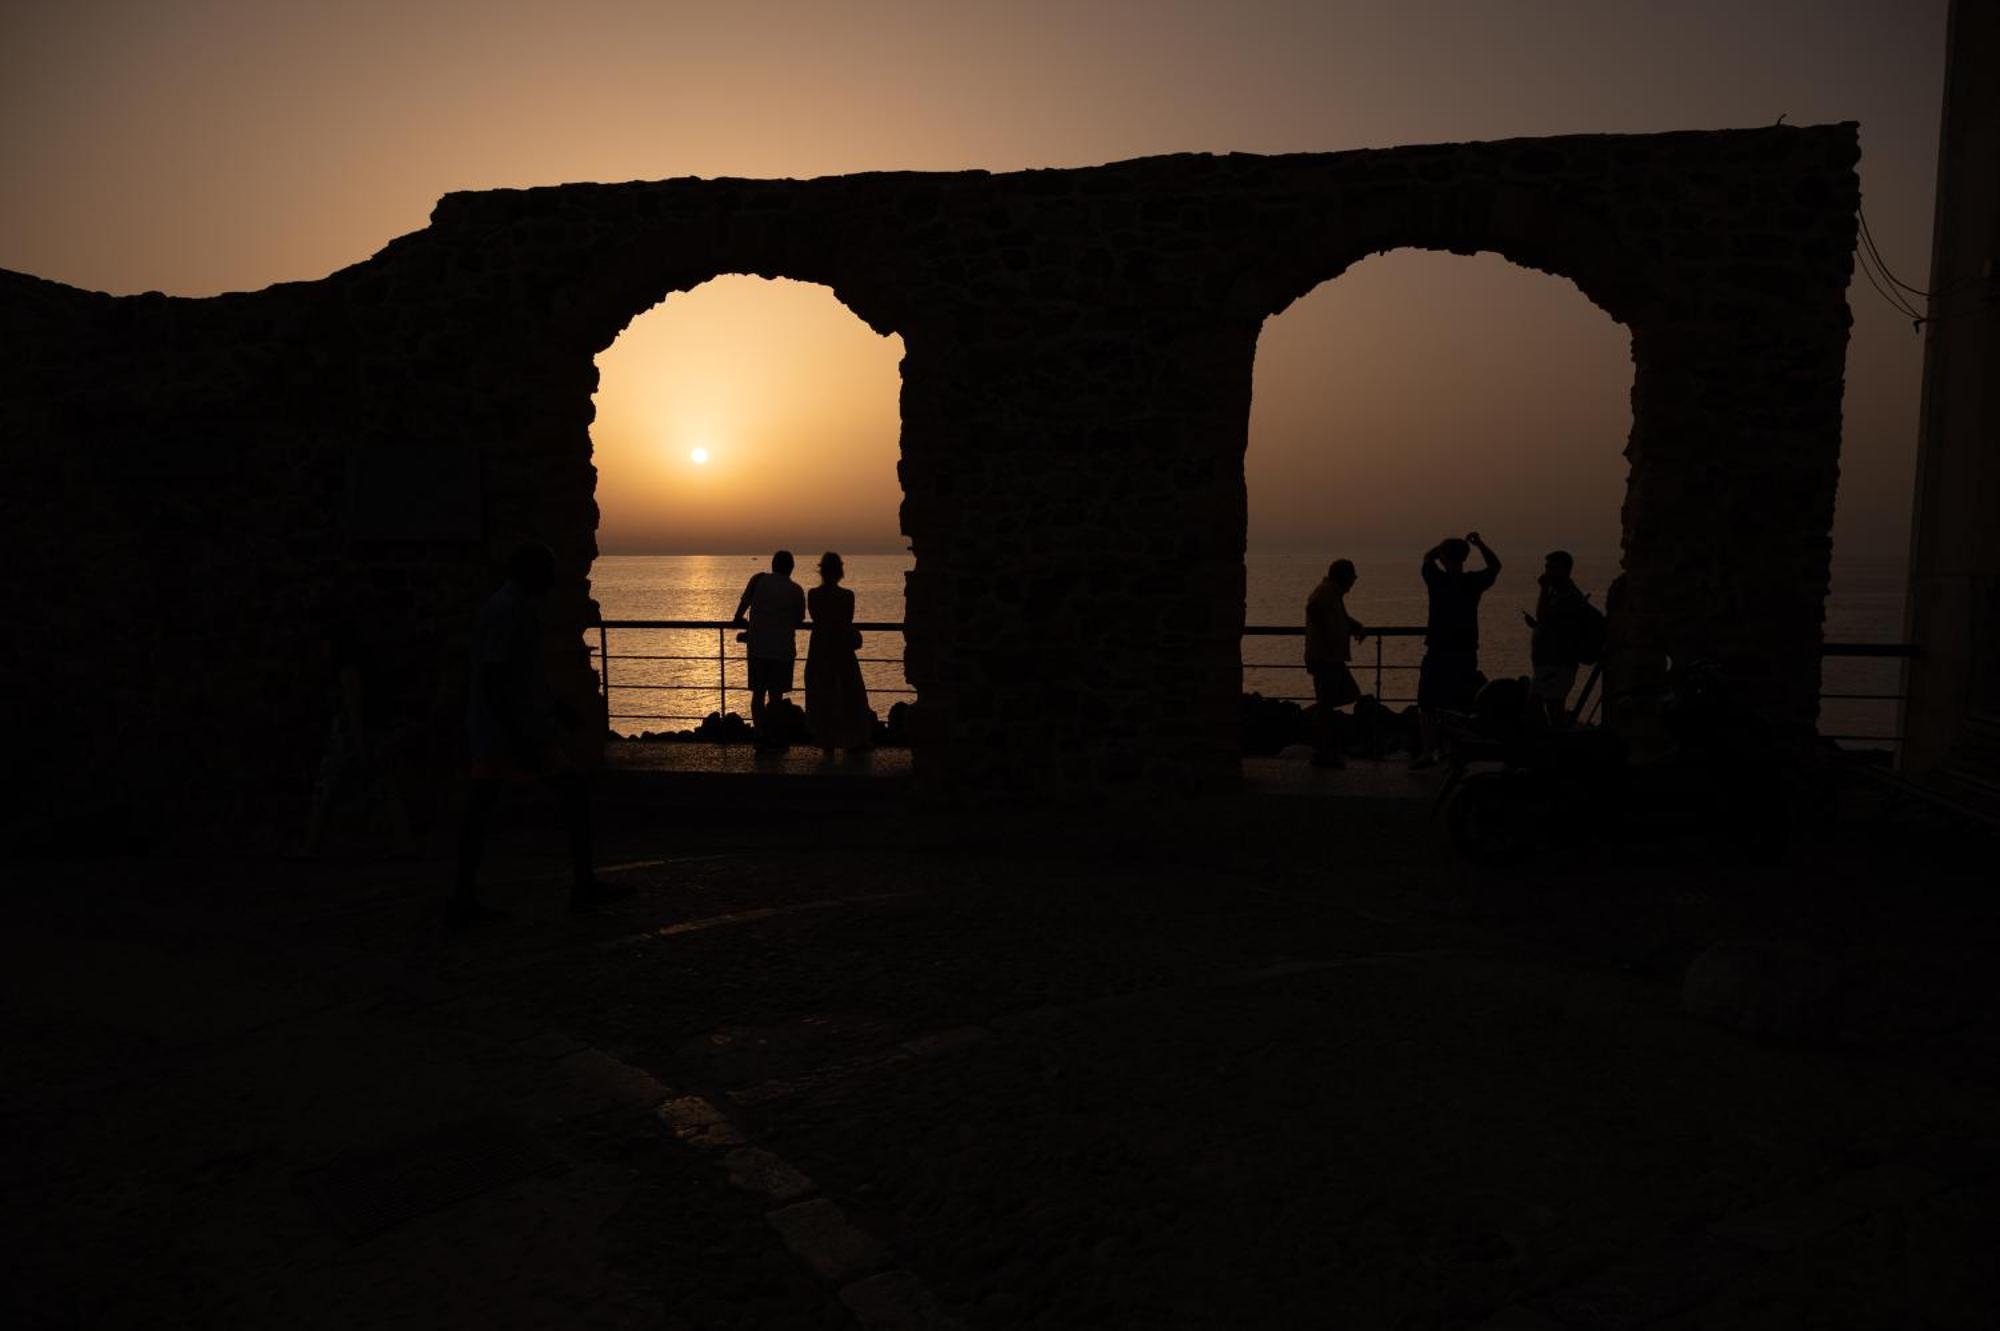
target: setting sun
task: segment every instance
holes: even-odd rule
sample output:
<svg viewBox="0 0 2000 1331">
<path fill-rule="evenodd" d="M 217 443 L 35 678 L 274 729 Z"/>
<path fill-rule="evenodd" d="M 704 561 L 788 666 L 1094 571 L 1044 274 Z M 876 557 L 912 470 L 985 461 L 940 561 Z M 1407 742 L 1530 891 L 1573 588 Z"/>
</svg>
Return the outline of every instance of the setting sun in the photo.
<svg viewBox="0 0 2000 1331">
<path fill-rule="evenodd" d="M 591 430 L 598 485 L 600 549 L 614 553 L 697 553 L 781 548 L 813 534 L 818 547 L 877 551 L 898 549 L 900 338 L 874 333 L 824 285 L 728 274 L 669 298 L 637 319 L 597 358 L 600 375 Z"/>
</svg>

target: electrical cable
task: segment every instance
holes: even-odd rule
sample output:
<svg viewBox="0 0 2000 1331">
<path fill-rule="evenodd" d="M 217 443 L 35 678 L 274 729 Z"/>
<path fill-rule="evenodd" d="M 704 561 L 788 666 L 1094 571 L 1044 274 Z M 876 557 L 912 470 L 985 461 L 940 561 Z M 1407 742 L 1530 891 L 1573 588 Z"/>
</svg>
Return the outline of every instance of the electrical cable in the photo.
<svg viewBox="0 0 2000 1331">
<path fill-rule="evenodd" d="M 1932 298 L 1932 293 L 1914 287 L 1895 277 L 1882 257 L 1863 212 L 1857 208 L 1861 248 L 1858 253 L 1872 261 L 1882 277 L 1894 288 L 1899 288 L 1928 299 Z"/>
<path fill-rule="evenodd" d="M 1870 239 L 1863 232 L 1863 243 L 1856 250 L 1857 260 L 1864 269 L 1880 280 L 1879 287 L 1898 309 L 1913 318 L 1920 318 L 1924 315 L 1902 291 Z"/>
<path fill-rule="evenodd" d="M 1916 310 L 1891 287 L 1886 287 L 1877 279 L 1865 248 L 1856 250 L 1857 267 L 1868 282 L 1882 298 L 1901 314 L 1911 320 L 1915 329 L 1920 331 L 1922 325 L 1926 320 L 1926 316 Z"/>
<path fill-rule="evenodd" d="M 1872 256 L 1877 267 L 1890 283 L 1906 292 L 1929 299 L 1936 299 L 1979 282 L 1978 277 L 1963 277 L 1946 282 L 1935 291 L 1928 291 L 1905 282 L 1895 276 L 1883 259 L 1865 215 L 1865 210 L 1857 206 L 1857 215 L 1860 226 L 1860 234 L 1866 249 Z"/>
</svg>

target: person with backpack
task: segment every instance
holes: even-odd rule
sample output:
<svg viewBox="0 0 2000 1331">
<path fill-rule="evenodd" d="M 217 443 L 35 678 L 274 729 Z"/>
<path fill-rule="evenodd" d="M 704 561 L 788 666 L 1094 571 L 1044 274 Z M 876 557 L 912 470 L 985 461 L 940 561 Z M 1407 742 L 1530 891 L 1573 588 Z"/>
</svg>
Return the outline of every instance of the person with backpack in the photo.
<svg viewBox="0 0 2000 1331">
<path fill-rule="evenodd" d="M 1530 692 L 1554 726 L 1565 727 L 1571 723 L 1566 701 L 1575 683 L 1579 664 L 1596 661 L 1604 639 L 1604 616 L 1573 583 L 1573 556 L 1559 549 L 1546 555 L 1535 612 L 1522 614 L 1531 631 L 1531 662 L 1533 669 Z"/>
</svg>

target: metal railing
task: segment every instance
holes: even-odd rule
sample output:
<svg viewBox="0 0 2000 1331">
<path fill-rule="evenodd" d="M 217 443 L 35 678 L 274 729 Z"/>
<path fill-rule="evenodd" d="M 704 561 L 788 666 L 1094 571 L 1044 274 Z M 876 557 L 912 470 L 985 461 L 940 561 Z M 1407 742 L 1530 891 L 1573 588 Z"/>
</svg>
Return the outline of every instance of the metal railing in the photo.
<svg viewBox="0 0 2000 1331">
<path fill-rule="evenodd" d="M 609 720 L 701 723 L 707 714 L 625 713 L 610 711 L 613 688 L 611 661 L 715 661 L 715 683 L 620 681 L 614 686 L 619 690 L 713 693 L 718 699 L 717 713 L 727 713 L 730 686 L 727 669 L 733 657 L 728 648 L 742 625 L 729 621 L 701 620 L 604 620 L 595 625 L 597 643 L 593 651 Z M 613 653 L 609 650 L 611 630 L 670 630 L 715 632 L 715 653 Z M 1420 637 L 1427 631 L 1422 626 L 1387 626 L 1368 629 L 1364 637 L 1374 641 L 1373 663 L 1362 668 L 1373 673 L 1373 695 L 1383 703 L 1414 703 L 1415 696 L 1388 696 L 1383 691 L 1384 674 L 1415 673 L 1420 665 L 1388 662 L 1383 658 L 1386 639 Z M 1912 643 L 1826 642 L 1821 647 L 1822 658 L 1911 659 L 1918 653 Z M 1821 700 L 1902 702 L 1908 693 L 1902 692 L 1821 692 Z M 1299 638 L 1305 633 L 1300 626 L 1252 625 L 1241 630 L 1244 638 L 1276 637 Z M 1829 734 L 1822 738 L 1848 742 L 1900 743 L 1904 736 L 1897 734 Z M 1303 662 L 1244 662 L 1242 669 L 1308 672 Z M 896 621 L 855 622 L 856 631 L 901 634 L 905 625 Z M 915 690 L 905 687 L 881 687 L 870 684 L 870 694 L 915 697 Z M 902 656 L 857 656 L 861 664 L 900 665 Z M 1310 703 L 1312 694 L 1265 694 L 1275 701 Z M 737 691 L 748 693 L 746 685 L 737 685 Z"/>
<path fill-rule="evenodd" d="M 613 690 L 712 693 L 718 699 L 717 713 L 726 713 L 730 690 L 747 693 L 747 685 L 730 685 L 729 663 L 743 658 L 728 651 L 734 636 L 744 626 L 730 621 L 698 620 L 603 620 L 594 626 L 599 641 L 592 650 L 609 720 L 702 722 L 707 714 L 610 711 Z M 611 630 L 666 630 L 715 632 L 715 652 L 610 652 Z M 612 661 L 680 662 L 713 660 L 716 667 L 714 682 L 656 682 L 612 681 Z M 1384 662 L 1384 639 L 1423 636 L 1423 627 L 1393 626 L 1369 629 L 1367 636 L 1374 639 L 1373 679 L 1375 696 L 1383 702 L 1414 702 L 1415 697 L 1386 697 L 1382 690 L 1384 673 L 1415 672 L 1418 665 Z M 1244 637 L 1303 637 L 1302 626 L 1245 626 Z M 1283 670 L 1305 673 L 1302 662 L 1245 662 L 1244 670 Z M 902 633 L 901 621 L 855 622 L 856 631 Z M 870 686 L 870 693 L 915 697 L 915 689 Z M 901 664 L 901 656 L 857 656 L 862 664 Z M 1278 701 L 1312 702 L 1311 694 L 1268 694 Z"/>
<path fill-rule="evenodd" d="M 1821 658 L 1863 658 L 1909 660 L 1919 655 L 1915 644 L 1904 642 L 1882 643 L 1826 642 L 1821 645 Z M 1857 692 L 1828 692 L 1823 689 L 1819 696 L 1821 700 L 1892 702 L 1900 704 L 1908 698 L 1908 692 L 1899 687 L 1897 691 L 1889 693 Z M 1905 736 L 1899 732 L 1888 734 L 1822 734 L 1821 738 L 1834 741 L 1901 744 Z"/>
<path fill-rule="evenodd" d="M 715 683 L 657 683 L 622 681 L 615 686 L 620 690 L 714 693 L 718 699 L 717 713 L 728 712 L 730 645 L 736 632 L 742 632 L 744 625 L 730 621 L 696 620 L 604 620 L 595 625 L 598 642 L 593 652 L 609 720 L 702 722 L 707 714 L 625 713 L 610 711 L 613 686 L 610 663 L 615 660 L 675 662 L 715 660 L 716 674 Z M 609 649 L 609 630 L 705 630 L 717 633 L 715 653 L 612 653 Z M 902 622 L 856 622 L 852 627 L 861 632 L 902 632 Z M 862 664 L 901 664 L 901 655 L 891 657 L 857 656 Z M 870 687 L 870 693 L 915 696 L 915 689 Z M 738 685 L 738 691 L 747 694 L 747 686 Z"/>
<path fill-rule="evenodd" d="M 1383 693 L 1383 676 L 1385 672 L 1417 672 L 1421 667 L 1413 664 L 1385 664 L 1383 654 L 1385 639 L 1421 637 L 1428 631 L 1420 626 L 1369 627 L 1363 637 L 1374 639 L 1373 694 L 1382 703 L 1410 703 L 1416 701 L 1415 695 L 1390 697 Z M 1305 629 L 1294 626 L 1244 626 L 1243 637 L 1303 637 Z M 1309 668 L 1301 662 L 1246 662 L 1243 670 L 1286 670 L 1307 674 Z M 1315 700 L 1310 693 L 1265 695 L 1277 701 L 1310 702 Z"/>
</svg>

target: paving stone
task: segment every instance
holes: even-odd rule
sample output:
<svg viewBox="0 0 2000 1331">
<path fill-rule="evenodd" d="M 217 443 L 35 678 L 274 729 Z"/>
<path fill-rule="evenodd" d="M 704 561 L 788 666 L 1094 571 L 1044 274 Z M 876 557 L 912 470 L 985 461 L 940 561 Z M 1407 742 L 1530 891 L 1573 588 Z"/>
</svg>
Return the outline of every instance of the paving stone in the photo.
<svg viewBox="0 0 2000 1331">
<path fill-rule="evenodd" d="M 781 913 L 778 908 L 760 907 L 723 915 L 682 922 L 662 927 L 655 931 L 656 937 L 671 937 L 734 924 L 753 922 L 771 918 Z"/>
<path fill-rule="evenodd" d="M 857 1227 L 837 1204 L 825 1198 L 798 1203 L 770 1213 L 766 1217 L 789 1249 L 821 1279 L 836 1285 L 887 1265 L 891 1255 L 881 1241 Z"/>
<path fill-rule="evenodd" d="M 863 1326 L 874 1331 L 963 1331 L 963 1323 L 952 1317 L 927 1286 L 907 1271 L 895 1270 L 846 1285 L 838 1296 Z"/>
<path fill-rule="evenodd" d="M 536 1121 L 571 1119 L 619 1107 L 641 1108 L 656 1105 L 669 1094 L 666 1087 L 642 1070 L 595 1049 L 584 1049 L 563 1057 L 555 1065 L 556 1076 L 541 1080 L 529 1093 L 509 1103 L 512 1110 Z"/>
<path fill-rule="evenodd" d="M 658 1107 L 661 1118 L 674 1128 L 699 1128 L 726 1122 L 726 1117 L 720 1108 L 704 1097 L 692 1095 L 667 1099 Z"/>
<path fill-rule="evenodd" d="M 777 1202 L 794 1201 L 811 1193 L 815 1187 L 809 1178 L 769 1151 L 754 1147 L 743 1147 L 730 1151 L 723 1159 L 723 1167 L 730 1182 L 736 1186 L 768 1197 Z"/>
<path fill-rule="evenodd" d="M 1856 1219 L 1865 1213 L 1861 1206 L 1823 1191 L 1784 1199 L 1714 1223 L 1709 1228 L 1709 1233 L 1762 1251 L 1773 1252 L 1789 1251 Z"/>
<path fill-rule="evenodd" d="M 1534 1306 L 1565 1326 L 1598 1331 L 1618 1331 L 1641 1327 L 1699 1304 L 1722 1285 L 1754 1266 L 1761 1259 L 1751 1249 L 1704 1233 L 1670 1241 L 1644 1251 L 1586 1281 L 1536 1300 Z"/>
<path fill-rule="evenodd" d="M 939 1031 L 904 1042 L 900 1047 L 912 1055 L 919 1057 L 935 1056 L 968 1047 L 985 1039 L 988 1033 L 983 1027 L 968 1026 Z"/>
<path fill-rule="evenodd" d="M 651 1105 L 661 1103 L 670 1093 L 666 1086 L 644 1070 L 597 1049 L 587 1049 L 565 1057 L 558 1065 L 568 1078 L 601 1085 L 617 1094 L 624 1100 Z"/>
<path fill-rule="evenodd" d="M 743 1145 L 748 1138 L 729 1121 L 725 1114 L 709 1100 L 698 1096 L 670 1098 L 660 1105 L 657 1115 L 664 1127 L 677 1139 L 692 1144 L 716 1149 Z"/>
<path fill-rule="evenodd" d="M 599 1049 L 583 1049 L 563 1059 L 557 1064 L 567 1078 L 596 1087 L 630 1105 L 657 1105 L 672 1093 L 660 1079 L 642 1067 L 636 1067 Z"/>
</svg>

